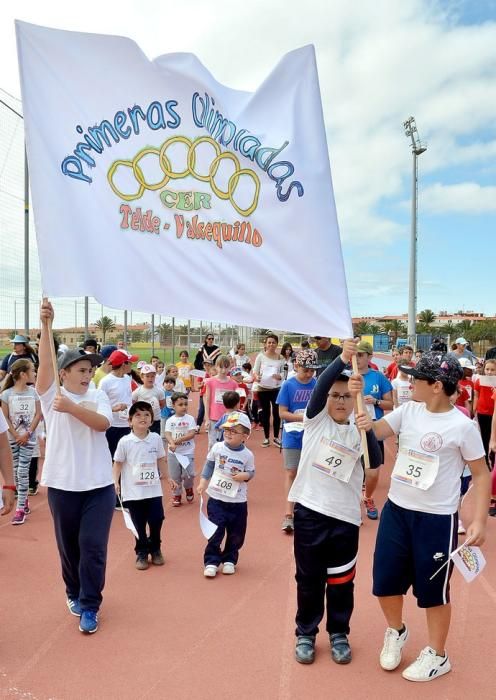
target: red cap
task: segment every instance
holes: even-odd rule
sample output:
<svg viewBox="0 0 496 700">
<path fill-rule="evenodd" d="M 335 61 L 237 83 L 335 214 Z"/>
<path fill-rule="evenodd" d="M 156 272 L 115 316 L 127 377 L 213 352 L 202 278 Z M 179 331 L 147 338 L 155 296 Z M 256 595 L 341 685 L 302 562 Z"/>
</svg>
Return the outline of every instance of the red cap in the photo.
<svg viewBox="0 0 496 700">
<path fill-rule="evenodd" d="M 124 351 L 120 350 L 117 350 L 112 352 L 107 361 L 114 367 L 118 367 L 126 362 L 135 362 L 140 358 L 135 355 L 131 355 Z"/>
</svg>

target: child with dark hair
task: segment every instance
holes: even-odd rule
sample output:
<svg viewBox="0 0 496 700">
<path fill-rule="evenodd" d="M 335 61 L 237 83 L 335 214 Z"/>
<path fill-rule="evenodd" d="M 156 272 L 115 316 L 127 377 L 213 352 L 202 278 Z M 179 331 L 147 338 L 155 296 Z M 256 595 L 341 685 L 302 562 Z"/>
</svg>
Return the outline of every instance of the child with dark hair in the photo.
<svg viewBox="0 0 496 700">
<path fill-rule="evenodd" d="M 145 401 L 136 401 L 129 409 L 130 434 L 120 439 L 114 454 L 113 475 L 116 492 L 121 494 L 124 507 L 128 509 L 138 535 L 135 545 L 136 559 L 136 569 L 145 571 L 149 566 L 148 558 L 150 554 L 152 564 L 159 566 L 165 564 L 161 549 L 161 531 L 164 518 L 161 481 L 168 478 L 164 447 L 159 435 L 150 430 L 154 417 L 153 407 Z M 171 486 L 177 485 L 171 480 Z"/>
<path fill-rule="evenodd" d="M 191 503 L 194 499 L 193 487 L 195 472 L 194 457 L 195 449 L 196 423 L 193 417 L 187 413 L 188 405 L 188 397 L 186 393 L 180 392 L 173 392 L 171 400 L 175 414 L 168 418 L 165 425 L 164 436 L 168 446 L 168 463 L 171 476 L 175 483 L 172 505 L 176 507 L 181 506 L 183 486 L 186 494 L 186 502 Z"/>
<path fill-rule="evenodd" d="M 42 417 L 39 397 L 33 386 L 36 376 L 34 364 L 29 359 L 19 359 L 12 364 L 0 396 L 2 410 L 8 426 L 8 436 L 13 458 L 15 484 L 17 492 L 17 505 L 15 513 L 12 519 L 12 525 L 19 525 L 24 523 L 26 515 L 30 513 L 28 497 L 30 463 L 36 444 L 36 429 Z"/>
</svg>

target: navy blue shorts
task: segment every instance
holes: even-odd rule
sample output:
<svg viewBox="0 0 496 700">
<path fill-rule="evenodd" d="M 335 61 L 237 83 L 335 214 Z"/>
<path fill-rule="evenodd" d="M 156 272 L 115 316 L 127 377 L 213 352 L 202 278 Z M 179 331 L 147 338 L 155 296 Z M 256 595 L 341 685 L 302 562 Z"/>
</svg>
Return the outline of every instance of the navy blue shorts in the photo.
<svg viewBox="0 0 496 700">
<path fill-rule="evenodd" d="M 446 515 L 432 514 L 405 509 L 387 500 L 381 514 L 374 555 L 373 576 L 373 594 L 379 597 L 405 595 L 411 586 L 419 607 L 428 608 L 449 603 L 449 583 L 453 567 L 452 562 L 438 573 L 431 582 L 430 577 L 447 561 L 450 554 L 457 546 L 458 514 Z"/>
</svg>

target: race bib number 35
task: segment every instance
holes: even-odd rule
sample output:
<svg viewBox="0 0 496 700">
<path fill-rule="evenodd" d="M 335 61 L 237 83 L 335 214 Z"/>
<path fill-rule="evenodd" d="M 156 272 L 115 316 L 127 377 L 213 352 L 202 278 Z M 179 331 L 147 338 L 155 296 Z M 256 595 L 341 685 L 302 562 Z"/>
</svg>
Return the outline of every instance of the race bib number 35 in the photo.
<svg viewBox="0 0 496 700">
<path fill-rule="evenodd" d="M 439 467 L 439 456 L 417 451 L 413 449 L 400 446 L 392 474 L 392 479 L 401 483 L 423 490 L 429 489 L 435 481 Z"/>
<path fill-rule="evenodd" d="M 322 437 L 313 467 L 330 477 L 348 483 L 354 468 L 360 455 L 358 451 L 352 449 L 333 440 Z"/>
</svg>

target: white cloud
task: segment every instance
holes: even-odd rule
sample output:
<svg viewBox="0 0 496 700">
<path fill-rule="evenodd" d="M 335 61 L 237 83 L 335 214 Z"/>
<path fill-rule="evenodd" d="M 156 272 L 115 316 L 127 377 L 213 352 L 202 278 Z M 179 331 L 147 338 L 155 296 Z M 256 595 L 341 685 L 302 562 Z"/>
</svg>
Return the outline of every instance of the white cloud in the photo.
<svg viewBox="0 0 496 700">
<path fill-rule="evenodd" d="M 423 190 L 421 194 L 422 209 L 437 214 L 452 212 L 471 214 L 480 214 L 490 212 L 496 212 L 496 186 L 482 186 L 474 182 L 464 182 L 459 184 L 447 185 L 437 183 Z"/>
<path fill-rule="evenodd" d="M 304 4 L 291 0 L 236 2 L 229 0 L 184 0 L 180 3 L 165 3 L 160 0 L 123 0 L 118 4 L 87 0 L 82 13 L 74 13 L 73 3 L 51 0 L 42 3 L 24 0 L 16 14 L 26 21 L 80 31 L 127 35 L 133 38 L 150 58 L 171 51 L 194 51 L 218 80 L 238 89 L 256 89 L 285 52 L 307 43 L 315 43 L 338 213 L 345 248 L 391 246 L 408 236 L 408 212 L 397 205 L 408 196 L 411 172 L 410 144 L 403 132 L 403 122 L 411 113 L 416 117 L 420 135 L 429 145 L 420 162 L 420 204 L 431 212 L 494 213 L 496 188 L 483 186 L 483 168 L 492 167 L 496 153 L 496 89 L 496 20 L 464 27 L 455 22 L 458 3 L 451 3 L 449 13 L 441 9 L 441 3 L 430 0 L 371 0 L 362 3 L 345 0 L 308 0 Z M 2 87 L 19 95 L 12 4 L 3 3 L 0 13 L 0 55 L 2 62 Z M 396 294 L 406 306 L 405 279 L 399 279 L 391 286 L 382 288 L 378 272 L 377 290 L 391 299 Z M 458 179 L 472 180 L 458 185 L 444 184 L 444 172 L 449 168 L 470 166 L 470 174 Z M 351 292 L 355 285 L 365 304 L 370 292 L 361 288 L 358 264 L 348 276 Z M 438 184 L 424 188 L 421 178 L 428 173 Z M 401 226 L 385 207 L 400 213 L 407 223 Z M 376 283 L 368 278 L 368 291 Z"/>
</svg>

